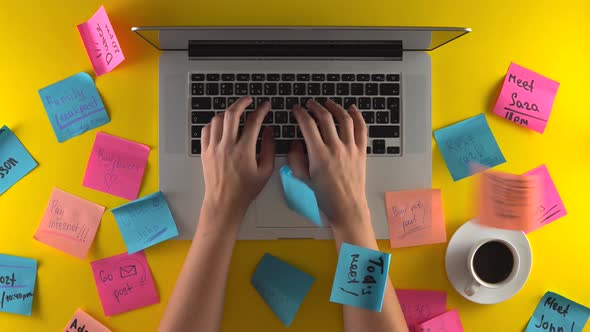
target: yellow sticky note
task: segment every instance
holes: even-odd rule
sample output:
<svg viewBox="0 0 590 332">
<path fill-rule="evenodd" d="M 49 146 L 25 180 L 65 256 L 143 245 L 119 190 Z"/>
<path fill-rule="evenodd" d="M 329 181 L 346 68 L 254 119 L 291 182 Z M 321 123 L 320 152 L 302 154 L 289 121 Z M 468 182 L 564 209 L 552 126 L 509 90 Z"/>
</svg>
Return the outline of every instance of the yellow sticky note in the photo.
<svg viewBox="0 0 590 332">
<path fill-rule="evenodd" d="M 386 204 L 391 248 L 396 248 L 407 247 L 438 243 L 443 243 L 447 241 L 444 217 L 442 207 L 442 197 L 440 189 L 423 189 L 421 190 L 415 190 L 392 192 L 386 192 Z"/>
<path fill-rule="evenodd" d="M 64 329 L 64 332 L 81 332 L 79 331 L 88 332 L 110 332 L 110 330 L 103 325 L 92 317 L 80 309 L 77 309 L 73 317 L 68 323 Z"/>
</svg>

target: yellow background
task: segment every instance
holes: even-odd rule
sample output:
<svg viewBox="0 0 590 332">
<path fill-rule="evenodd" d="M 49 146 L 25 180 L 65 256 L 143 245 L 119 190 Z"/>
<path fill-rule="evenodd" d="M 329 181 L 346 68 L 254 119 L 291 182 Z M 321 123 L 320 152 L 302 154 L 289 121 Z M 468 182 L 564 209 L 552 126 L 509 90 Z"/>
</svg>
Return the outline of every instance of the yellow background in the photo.
<svg viewBox="0 0 590 332">
<path fill-rule="evenodd" d="M 549 289 L 590 306 L 588 243 L 590 227 L 587 217 L 590 152 L 590 114 L 588 103 L 590 68 L 590 3 L 586 0 L 405 1 L 349 0 L 179 1 L 112 0 L 104 2 L 127 59 L 113 72 L 95 79 L 112 121 L 98 130 L 147 144 L 152 148 L 140 195 L 157 191 L 157 52 L 129 31 L 133 25 L 398 25 L 467 26 L 474 32 L 432 53 L 433 63 L 433 130 L 484 112 L 508 162 L 496 169 L 520 173 L 546 163 L 566 205 L 569 215 L 529 235 L 534 255 L 533 271 L 522 292 L 500 305 L 475 305 L 454 292 L 443 269 L 446 244 L 391 250 L 387 241 L 380 241 L 381 250 L 393 252 L 390 276 L 397 288 L 447 290 L 449 308 L 458 308 L 466 331 L 522 331 L 542 295 Z M 0 253 L 37 258 L 39 266 L 32 318 L 0 313 L 0 331 L 59 331 L 79 306 L 116 331 L 155 331 L 190 243 L 171 241 L 146 250 L 162 303 L 105 319 L 88 262 L 126 251 L 112 214 L 106 212 L 88 259 L 80 261 L 31 239 L 54 186 L 113 209 L 126 201 L 80 186 L 96 130 L 58 144 L 36 91 L 81 70 L 94 74 L 75 26 L 89 18 L 102 3 L 98 1 L 4 1 L 0 9 L 0 124 L 9 125 L 38 162 L 40 166 L 0 197 Z M 328 302 L 336 257 L 332 241 L 285 240 L 277 241 L 242 241 L 237 244 L 231 265 L 223 327 L 223 331 L 288 331 L 264 304 L 248 281 L 262 253 L 270 252 L 313 274 L 317 279 L 295 319 L 290 331 L 342 331 L 340 306 Z M 550 122 L 544 135 L 521 128 L 490 113 L 502 79 L 511 60 L 561 82 Z M 433 186 L 442 188 L 448 236 L 472 216 L 474 178 L 453 182 L 434 144 Z"/>
</svg>

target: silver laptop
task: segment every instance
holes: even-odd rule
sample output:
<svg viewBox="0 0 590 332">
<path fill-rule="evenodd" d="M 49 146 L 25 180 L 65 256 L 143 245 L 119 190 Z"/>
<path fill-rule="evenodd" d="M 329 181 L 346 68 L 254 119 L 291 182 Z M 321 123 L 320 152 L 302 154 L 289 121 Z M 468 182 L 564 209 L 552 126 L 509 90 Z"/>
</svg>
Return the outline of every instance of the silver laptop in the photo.
<svg viewBox="0 0 590 332">
<path fill-rule="evenodd" d="M 252 95 L 255 101 L 251 109 L 266 100 L 270 100 L 273 111 L 263 122 L 274 129 L 277 151 L 276 167 L 273 176 L 247 212 L 240 231 L 239 239 L 254 239 L 305 238 L 324 239 L 332 237 L 328 227 L 319 228 L 287 208 L 277 170 L 286 162 L 286 154 L 292 141 L 303 139 L 290 110 L 294 104 L 305 104 L 306 99 L 313 98 L 321 102 L 329 98 L 346 107 L 356 103 L 368 125 L 367 168 L 366 190 L 376 236 L 381 239 L 389 238 L 384 197 L 386 191 L 431 187 L 432 172 L 431 123 L 431 59 L 427 51 L 433 50 L 469 32 L 468 28 L 306 27 L 133 27 L 133 31 L 161 52 L 159 64 L 159 187 L 168 200 L 179 229 L 181 239 L 191 239 L 196 229 L 204 190 L 204 185 L 200 155 L 200 130 L 216 114 L 221 112 L 241 95 Z"/>
</svg>

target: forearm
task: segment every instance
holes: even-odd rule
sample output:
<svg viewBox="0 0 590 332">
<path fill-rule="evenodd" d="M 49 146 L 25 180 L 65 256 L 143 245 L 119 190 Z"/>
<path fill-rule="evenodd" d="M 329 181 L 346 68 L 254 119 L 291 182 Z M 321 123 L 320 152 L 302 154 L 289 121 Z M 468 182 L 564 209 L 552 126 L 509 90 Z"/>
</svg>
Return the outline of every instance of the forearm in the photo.
<svg viewBox="0 0 590 332">
<path fill-rule="evenodd" d="M 223 312 L 226 283 L 233 250 L 242 214 L 229 211 L 215 211 L 204 202 L 197 230 L 172 294 L 170 298 L 160 325 L 159 331 L 189 331 L 210 332 L 219 331 Z"/>
<path fill-rule="evenodd" d="M 349 332 L 366 331 L 408 332 L 407 326 L 398 300 L 395 291 L 389 278 L 388 277 L 386 285 L 382 309 L 381 313 L 351 306 L 343 305 L 343 311 L 345 331 Z M 375 250 L 379 250 L 371 222 L 370 214 L 366 208 L 366 211 L 354 217 L 353 222 L 338 222 L 339 225 L 354 225 L 353 229 L 345 226 L 333 227 L 333 232 L 338 253 L 343 242 L 360 246 Z"/>
</svg>

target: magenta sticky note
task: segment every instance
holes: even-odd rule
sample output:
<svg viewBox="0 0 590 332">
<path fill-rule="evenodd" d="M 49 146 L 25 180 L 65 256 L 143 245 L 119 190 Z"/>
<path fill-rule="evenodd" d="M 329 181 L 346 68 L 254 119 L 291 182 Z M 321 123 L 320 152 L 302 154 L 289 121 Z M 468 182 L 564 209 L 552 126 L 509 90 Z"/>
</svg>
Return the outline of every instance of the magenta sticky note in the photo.
<svg viewBox="0 0 590 332">
<path fill-rule="evenodd" d="M 125 58 L 115 33 L 108 16 L 103 5 L 98 10 L 88 21 L 78 25 L 77 27 L 97 77 L 111 71 L 121 63 Z"/>
<path fill-rule="evenodd" d="M 91 265 L 96 285 L 105 315 L 110 316 L 126 312 L 158 303 L 159 299 L 149 265 L 143 251 L 130 255 L 125 253 L 92 262 Z"/>
<path fill-rule="evenodd" d="M 135 200 L 138 196 L 149 154 L 150 148 L 144 145 L 115 136 L 100 132 L 98 132 L 89 158 L 83 183 L 84 186 L 130 200 Z"/>
<path fill-rule="evenodd" d="M 446 307 L 447 297 L 446 292 L 422 290 L 407 290 L 397 289 L 396 293 L 409 330 L 412 332 L 417 331 L 415 328 L 416 325 L 427 321 L 446 312 Z"/>
<path fill-rule="evenodd" d="M 464 332 L 460 318 L 458 313 L 456 309 L 454 309 L 425 322 L 417 325 L 415 327 L 416 332 L 438 332 L 442 331 L 447 332 Z"/>
<path fill-rule="evenodd" d="M 513 122 L 543 134 L 548 121 L 559 85 L 559 83 L 512 62 L 505 77 L 501 92 L 494 108 L 494 114 Z"/>
<path fill-rule="evenodd" d="M 535 205 L 535 216 L 533 228 L 530 229 L 529 232 L 539 228 L 562 217 L 567 215 L 567 212 L 561 198 L 553 181 L 545 164 L 540 166 L 524 174 L 524 175 L 535 176 L 541 184 L 542 192 L 539 196 L 539 200 Z"/>
</svg>

